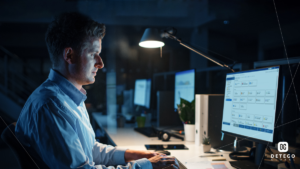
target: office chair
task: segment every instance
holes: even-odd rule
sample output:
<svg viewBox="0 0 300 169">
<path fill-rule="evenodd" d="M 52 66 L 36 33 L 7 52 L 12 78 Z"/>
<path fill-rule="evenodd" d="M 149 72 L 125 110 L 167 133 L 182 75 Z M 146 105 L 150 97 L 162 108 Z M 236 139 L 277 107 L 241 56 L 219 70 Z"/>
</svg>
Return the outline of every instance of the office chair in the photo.
<svg viewBox="0 0 300 169">
<path fill-rule="evenodd" d="M 49 168 L 44 162 L 41 158 L 33 148 L 21 145 L 21 143 L 16 139 L 15 134 L 15 128 L 16 122 L 11 124 L 7 127 L 5 129 L 2 133 L 1 136 L 2 140 L 12 149 L 14 154 L 17 158 L 19 164 L 22 169 L 29 169 L 27 168 L 34 169 L 49 169 Z M 24 149 L 25 147 L 25 151 Z"/>
</svg>

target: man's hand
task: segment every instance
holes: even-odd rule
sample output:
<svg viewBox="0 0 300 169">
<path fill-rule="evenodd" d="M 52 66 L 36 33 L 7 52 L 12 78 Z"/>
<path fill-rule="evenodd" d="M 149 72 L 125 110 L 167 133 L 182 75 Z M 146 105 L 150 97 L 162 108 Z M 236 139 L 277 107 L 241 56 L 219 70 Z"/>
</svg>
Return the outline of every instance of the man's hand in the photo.
<svg viewBox="0 0 300 169">
<path fill-rule="evenodd" d="M 125 161 L 128 162 L 134 160 L 140 159 L 142 158 L 146 158 L 148 159 L 153 157 L 157 155 L 163 155 L 163 154 L 151 151 L 137 150 L 129 150 L 129 149 L 125 151 Z"/>
<path fill-rule="evenodd" d="M 148 159 L 158 155 L 166 155 L 164 154 L 152 151 L 141 151 L 141 154 L 139 154 L 143 157 L 141 158 L 147 158 Z"/>
<path fill-rule="evenodd" d="M 157 155 L 153 157 L 148 160 L 152 163 L 153 169 L 179 169 L 179 164 L 177 160 L 173 157 L 169 157 L 164 155 Z"/>
</svg>

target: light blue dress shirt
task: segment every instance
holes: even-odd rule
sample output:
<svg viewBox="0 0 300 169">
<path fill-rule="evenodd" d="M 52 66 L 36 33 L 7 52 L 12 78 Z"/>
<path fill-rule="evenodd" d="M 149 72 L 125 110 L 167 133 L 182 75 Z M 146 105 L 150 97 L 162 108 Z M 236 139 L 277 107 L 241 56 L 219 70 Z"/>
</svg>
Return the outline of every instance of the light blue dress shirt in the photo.
<svg viewBox="0 0 300 169">
<path fill-rule="evenodd" d="M 90 123 L 89 117 L 84 102 L 87 99 L 85 89 L 78 90 L 74 85 L 61 75 L 55 71 L 51 69 L 48 79 L 31 94 L 22 110 L 16 125 L 16 135 L 20 142 L 25 146 L 32 146 L 44 161 L 50 168 L 57 168 L 61 169 L 70 168 L 94 169 L 98 168 L 103 169 L 107 168 L 112 169 L 116 168 L 121 169 L 152 169 L 152 165 L 148 159 L 144 158 L 126 164 L 124 157 L 125 150 L 119 149 L 112 146 L 99 143 L 95 140 L 95 135 Z"/>
</svg>

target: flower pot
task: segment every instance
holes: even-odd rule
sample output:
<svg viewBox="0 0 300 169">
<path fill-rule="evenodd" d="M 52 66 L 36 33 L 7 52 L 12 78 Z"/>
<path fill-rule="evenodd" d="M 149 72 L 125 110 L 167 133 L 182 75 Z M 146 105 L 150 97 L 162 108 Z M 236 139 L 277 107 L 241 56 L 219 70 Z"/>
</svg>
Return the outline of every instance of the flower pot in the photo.
<svg viewBox="0 0 300 169">
<path fill-rule="evenodd" d="M 210 152 L 211 148 L 211 145 L 206 145 L 202 144 L 202 148 L 204 153 L 209 152 Z"/>
<path fill-rule="evenodd" d="M 193 124 L 184 124 L 185 139 L 185 141 L 195 141 L 195 125 Z"/>
</svg>

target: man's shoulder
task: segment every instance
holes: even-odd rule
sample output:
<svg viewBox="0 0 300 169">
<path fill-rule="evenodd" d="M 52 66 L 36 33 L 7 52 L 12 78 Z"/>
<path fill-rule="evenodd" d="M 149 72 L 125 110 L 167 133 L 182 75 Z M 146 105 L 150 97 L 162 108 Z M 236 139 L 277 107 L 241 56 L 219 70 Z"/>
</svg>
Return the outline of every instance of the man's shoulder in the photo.
<svg viewBox="0 0 300 169">
<path fill-rule="evenodd" d="M 58 86 L 48 79 L 42 84 L 37 88 L 34 91 L 29 97 L 26 102 L 21 112 L 17 123 L 16 128 L 20 129 L 20 126 L 25 126 L 30 124 L 26 122 L 33 120 L 33 115 L 37 113 L 52 100 L 56 101 L 58 100 L 57 98 L 60 92 Z"/>
<path fill-rule="evenodd" d="M 36 109 L 38 109 L 43 106 L 49 103 L 49 101 L 56 102 L 60 102 L 61 99 L 60 98 L 64 96 L 64 94 L 57 85 L 53 82 L 49 80 L 47 80 L 37 88 L 30 96 L 26 102 L 25 106 L 23 107 L 29 106 L 33 107 Z"/>
<path fill-rule="evenodd" d="M 61 91 L 57 85 L 53 82 L 49 80 L 47 80 L 42 84 L 34 91 L 30 97 L 42 99 L 41 100 L 47 99 L 54 98 L 60 95 L 61 93 Z"/>
</svg>

